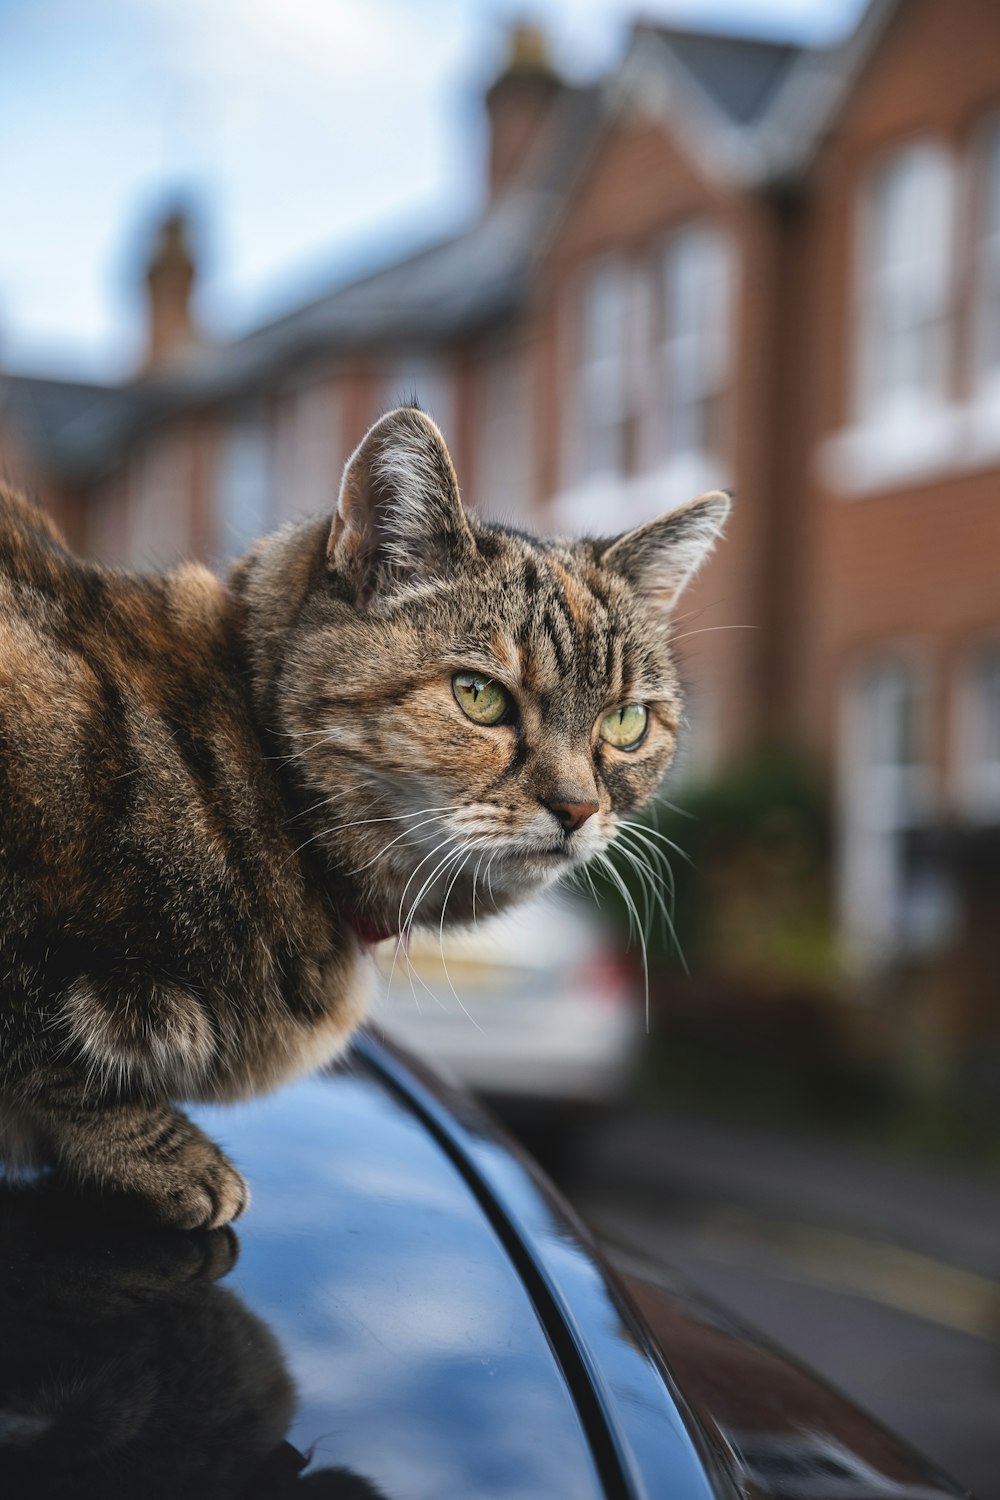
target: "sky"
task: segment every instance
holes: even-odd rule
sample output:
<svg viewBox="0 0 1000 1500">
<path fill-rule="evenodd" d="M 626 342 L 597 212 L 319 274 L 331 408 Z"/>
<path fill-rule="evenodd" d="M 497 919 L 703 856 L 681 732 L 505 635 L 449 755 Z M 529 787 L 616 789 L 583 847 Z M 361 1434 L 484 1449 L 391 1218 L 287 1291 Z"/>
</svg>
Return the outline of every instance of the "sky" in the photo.
<svg viewBox="0 0 1000 1500">
<path fill-rule="evenodd" d="M 481 203 L 485 140 L 481 93 L 502 59 L 504 35 L 512 20 L 530 18 L 546 25 L 556 63 L 573 79 L 592 78 L 614 62 L 634 15 L 816 43 L 835 39 L 856 20 L 864 0 L 0 0 L 0 367 L 27 371 L 114 379 L 134 368 L 141 333 L 140 270 L 153 222 L 166 203 L 183 202 L 194 212 L 200 268 L 199 313 L 210 332 L 220 336 L 240 330 L 339 280 L 460 225 Z"/>
</svg>

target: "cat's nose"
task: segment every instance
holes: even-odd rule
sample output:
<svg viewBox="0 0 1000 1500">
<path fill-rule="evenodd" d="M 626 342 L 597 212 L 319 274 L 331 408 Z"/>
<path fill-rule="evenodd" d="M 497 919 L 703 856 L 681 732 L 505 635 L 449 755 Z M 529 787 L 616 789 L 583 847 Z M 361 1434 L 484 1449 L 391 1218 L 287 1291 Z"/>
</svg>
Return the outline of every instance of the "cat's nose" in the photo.
<svg viewBox="0 0 1000 1500">
<path fill-rule="evenodd" d="M 552 800 L 545 804 L 558 820 L 564 831 L 568 833 L 575 832 L 591 817 L 599 811 L 599 804 L 595 801 Z"/>
</svg>

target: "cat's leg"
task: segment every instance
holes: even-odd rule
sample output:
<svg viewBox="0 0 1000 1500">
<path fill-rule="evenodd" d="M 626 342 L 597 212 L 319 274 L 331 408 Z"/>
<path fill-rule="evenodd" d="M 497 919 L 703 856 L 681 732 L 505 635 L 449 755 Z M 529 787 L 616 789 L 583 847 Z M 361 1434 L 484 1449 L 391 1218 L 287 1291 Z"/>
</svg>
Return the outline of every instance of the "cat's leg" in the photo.
<svg viewBox="0 0 1000 1500">
<path fill-rule="evenodd" d="M 64 1075 L 57 1081 L 48 1079 L 43 1096 L 33 1099 L 33 1114 L 47 1141 L 56 1166 L 77 1183 L 140 1201 L 140 1205 L 157 1223 L 181 1229 L 217 1228 L 240 1216 L 249 1202 L 249 1189 L 232 1163 L 202 1131 L 169 1103 L 96 1096 L 86 1083 Z"/>
<path fill-rule="evenodd" d="M 238 1172 L 208 1137 L 170 1104 L 170 1099 L 208 1093 L 218 1060 L 218 1029 L 202 1000 L 182 986 L 108 966 L 99 975 L 81 976 L 63 995 L 50 1033 L 56 1055 L 22 1085 L 22 1094 L 57 1166 L 72 1179 L 143 1200 L 156 1221 L 185 1229 L 219 1227 L 241 1214 L 248 1201 L 248 1190 Z"/>
</svg>

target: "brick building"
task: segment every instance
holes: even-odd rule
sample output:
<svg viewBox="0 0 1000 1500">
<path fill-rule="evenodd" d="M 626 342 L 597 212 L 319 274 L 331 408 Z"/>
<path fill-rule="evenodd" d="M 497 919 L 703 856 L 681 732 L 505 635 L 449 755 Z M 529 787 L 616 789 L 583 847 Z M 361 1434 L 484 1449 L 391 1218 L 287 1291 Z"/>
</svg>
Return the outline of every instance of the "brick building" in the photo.
<svg viewBox="0 0 1000 1500">
<path fill-rule="evenodd" d="M 594 88 L 571 87 L 555 74 L 538 33 L 522 27 L 485 101 L 490 127 L 488 203 L 473 226 L 223 346 L 202 344 L 189 312 L 195 269 L 180 216 L 167 218 L 148 262 L 149 335 L 142 374 L 111 388 L 9 376 L 0 383 L 0 453 L 7 472 L 49 502 L 79 547 L 108 559 L 161 563 L 188 552 L 219 562 L 292 513 L 331 507 L 343 461 L 377 412 L 413 390 L 446 430 L 469 501 L 487 512 L 548 527 L 609 532 L 640 521 L 714 484 L 732 485 L 738 498 L 728 541 L 686 598 L 680 631 L 694 686 L 691 760 L 706 772 L 769 741 L 797 744 L 825 766 L 839 801 L 844 927 L 859 958 L 874 959 L 933 938 L 949 917 L 942 880 L 905 857 L 911 827 L 1000 824 L 1000 8 L 991 0 L 873 0 L 852 36 L 830 50 L 636 25 L 620 65 Z"/>
</svg>

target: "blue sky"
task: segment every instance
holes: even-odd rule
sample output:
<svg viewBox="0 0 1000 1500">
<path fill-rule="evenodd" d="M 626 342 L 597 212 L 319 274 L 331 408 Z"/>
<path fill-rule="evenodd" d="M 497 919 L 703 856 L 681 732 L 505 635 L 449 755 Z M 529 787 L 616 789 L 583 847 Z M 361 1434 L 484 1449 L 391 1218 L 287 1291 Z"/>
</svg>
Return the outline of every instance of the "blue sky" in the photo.
<svg viewBox="0 0 1000 1500">
<path fill-rule="evenodd" d="M 835 38 L 858 16 L 863 0 L 0 0 L 0 194 L 5 216 L 0 248 L 0 364 L 12 368 L 114 376 L 133 364 L 139 328 L 136 262 L 152 217 L 167 198 L 184 197 L 198 209 L 205 273 L 202 292 L 203 318 L 219 332 L 238 328 L 350 272 L 462 221 L 479 202 L 483 140 L 479 95 L 501 55 L 505 27 L 513 17 L 532 16 L 548 26 L 557 62 L 572 76 L 590 77 L 616 57 L 628 20 L 637 13 L 699 25 L 817 41 Z"/>
</svg>

